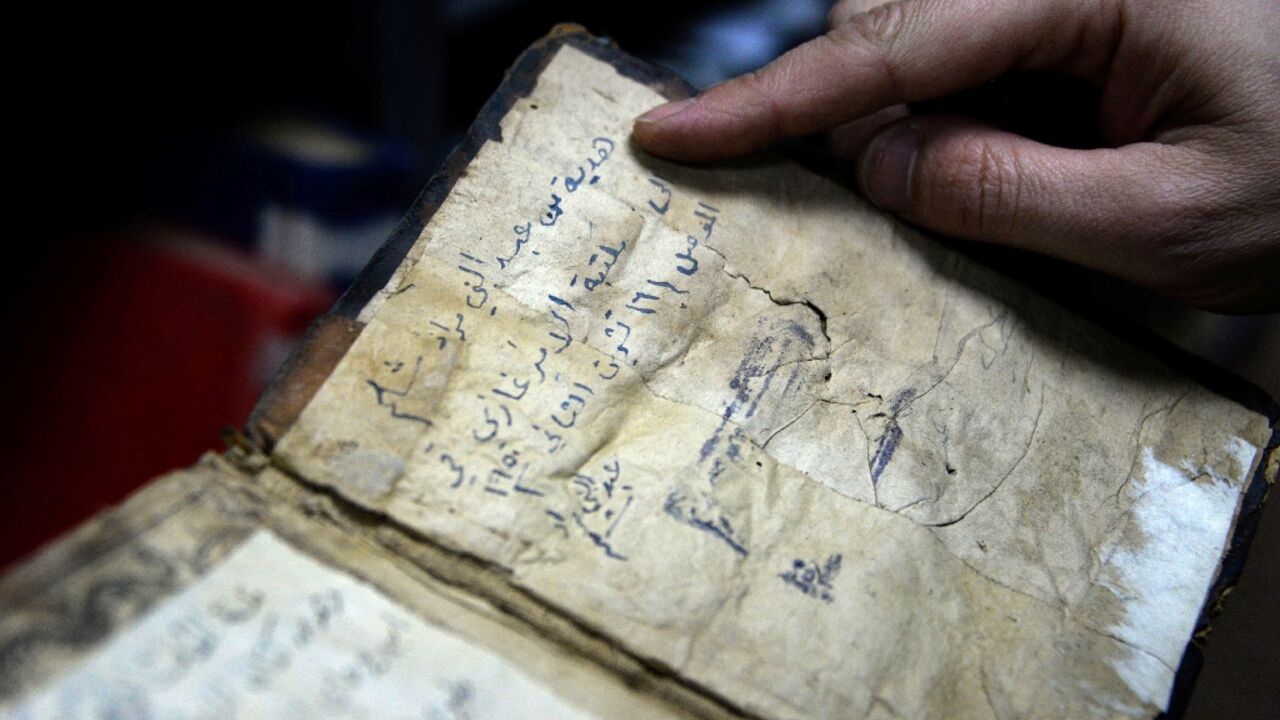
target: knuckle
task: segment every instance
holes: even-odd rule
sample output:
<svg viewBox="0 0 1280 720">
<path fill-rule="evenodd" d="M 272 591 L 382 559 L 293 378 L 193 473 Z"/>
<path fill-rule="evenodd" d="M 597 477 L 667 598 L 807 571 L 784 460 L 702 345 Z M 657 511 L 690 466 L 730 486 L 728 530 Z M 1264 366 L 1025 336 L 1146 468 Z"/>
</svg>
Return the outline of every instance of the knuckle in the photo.
<svg viewBox="0 0 1280 720">
<path fill-rule="evenodd" d="M 876 5 L 850 18 L 848 24 L 850 30 L 868 44 L 887 49 L 895 43 L 906 26 L 906 18 L 903 4 L 898 1 Z"/>
<path fill-rule="evenodd" d="M 832 6 L 827 15 L 827 22 L 828 28 L 833 28 L 845 22 L 848 18 L 861 10 L 858 6 L 858 0 L 840 0 Z"/>
<path fill-rule="evenodd" d="M 879 67 L 896 90 L 900 88 L 893 65 L 890 59 L 894 47 L 907 25 L 906 13 L 902 3 L 890 2 L 853 15 L 830 31 L 826 36 L 853 55 Z"/>
<path fill-rule="evenodd" d="M 833 28 L 849 20 L 856 15 L 888 2 L 890 0 L 839 0 L 832 7 L 827 16 L 828 27 Z"/>
</svg>

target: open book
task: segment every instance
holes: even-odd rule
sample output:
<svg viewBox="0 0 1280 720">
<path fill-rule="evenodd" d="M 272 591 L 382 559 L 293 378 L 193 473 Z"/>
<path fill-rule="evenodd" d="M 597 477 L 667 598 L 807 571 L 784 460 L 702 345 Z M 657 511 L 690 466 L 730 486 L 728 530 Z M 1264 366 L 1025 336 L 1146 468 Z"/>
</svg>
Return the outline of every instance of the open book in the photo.
<svg viewBox="0 0 1280 720">
<path fill-rule="evenodd" d="M 712 167 L 684 167 L 647 157 L 628 142 L 632 117 L 688 87 L 579 30 L 561 28 L 523 54 L 461 145 L 353 289 L 312 331 L 250 420 L 247 441 L 153 485 L 49 549 L 0 583 L 0 690 L 10 717 L 695 718 L 903 718 L 1152 717 L 1180 704 L 1199 662 L 1192 640 L 1238 568 L 1262 496 L 1277 471 L 1275 405 L 1228 379 L 1192 378 L 1164 363 L 1184 363 L 1166 347 L 1155 357 L 875 210 L 841 187 L 778 156 Z"/>
</svg>

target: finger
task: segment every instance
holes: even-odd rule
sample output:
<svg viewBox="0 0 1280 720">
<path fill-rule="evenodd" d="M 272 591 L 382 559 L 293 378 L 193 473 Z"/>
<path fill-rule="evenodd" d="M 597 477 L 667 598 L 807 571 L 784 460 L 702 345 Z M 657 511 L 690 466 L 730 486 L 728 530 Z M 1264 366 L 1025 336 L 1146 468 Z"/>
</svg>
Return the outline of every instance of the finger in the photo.
<svg viewBox="0 0 1280 720">
<path fill-rule="evenodd" d="M 1041 2 L 983 2 L 979 0 L 899 0 L 855 16 L 825 34 L 785 54 L 761 70 L 717 85 L 696 97 L 661 106 L 638 118 L 633 131 L 636 141 L 649 152 L 676 159 L 705 160 L 750 152 L 781 138 L 825 130 L 889 106 L 949 94 L 996 77 L 1015 67 L 1078 66 L 1114 49 L 1114 43 L 1103 38 L 1117 23 L 1098 20 L 1096 8 L 1107 3 L 1079 3 L 1074 0 L 1045 0 Z"/>
<path fill-rule="evenodd" d="M 865 195 L 874 203 L 928 229 L 950 236 L 1020 247 L 1091 267 L 1138 283 L 1158 287 L 1178 282 L 1177 250 L 1161 240 L 1187 235 L 1186 219 L 1210 199 L 1194 151 L 1178 146 L 1141 143 L 1114 149 L 1072 150 L 1046 145 L 959 117 L 910 118 L 890 125 L 870 141 L 858 163 L 858 181 Z"/>
</svg>

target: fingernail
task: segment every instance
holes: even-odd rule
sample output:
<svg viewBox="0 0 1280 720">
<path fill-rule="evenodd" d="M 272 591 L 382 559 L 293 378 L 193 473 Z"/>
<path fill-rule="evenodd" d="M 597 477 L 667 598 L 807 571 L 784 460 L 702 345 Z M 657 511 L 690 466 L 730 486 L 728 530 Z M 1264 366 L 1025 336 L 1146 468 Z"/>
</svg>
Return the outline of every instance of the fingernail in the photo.
<svg viewBox="0 0 1280 720">
<path fill-rule="evenodd" d="M 917 131 L 909 125 L 896 125 L 875 137 L 865 151 L 859 169 L 858 178 L 863 194 L 875 205 L 890 212 L 905 213 L 911 209 L 911 183 L 914 166 L 918 153 L 920 137 Z"/>
<path fill-rule="evenodd" d="M 694 102 L 694 98 L 688 98 L 682 100 L 672 101 L 654 108 L 639 116 L 636 121 L 638 123 L 657 123 L 674 116 L 689 107 Z"/>
</svg>

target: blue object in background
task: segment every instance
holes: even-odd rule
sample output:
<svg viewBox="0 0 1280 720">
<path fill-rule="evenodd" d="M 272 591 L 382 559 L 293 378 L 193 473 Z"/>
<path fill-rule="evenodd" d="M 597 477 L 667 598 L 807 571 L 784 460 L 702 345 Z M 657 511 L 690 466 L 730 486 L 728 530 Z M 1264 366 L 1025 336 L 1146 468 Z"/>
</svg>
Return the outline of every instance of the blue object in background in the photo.
<svg viewBox="0 0 1280 720">
<path fill-rule="evenodd" d="M 674 70 L 695 85 L 703 88 L 761 67 L 790 48 L 823 32 L 827 15 L 832 4 L 829 0 L 756 0 L 715 11 L 681 29 L 672 45 L 655 53 L 652 59 Z"/>
<path fill-rule="evenodd" d="M 192 136 L 175 142 L 150 174 L 151 205 L 166 219 L 207 232 L 265 262 L 311 278 L 323 279 L 336 289 L 345 288 L 390 233 L 413 196 L 416 183 L 416 156 L 408 144 L 385 139 L 376 140 L 336 125 L 288 118 L 258 123 L 242 131 L 214 137 Z"/>
</svg>

